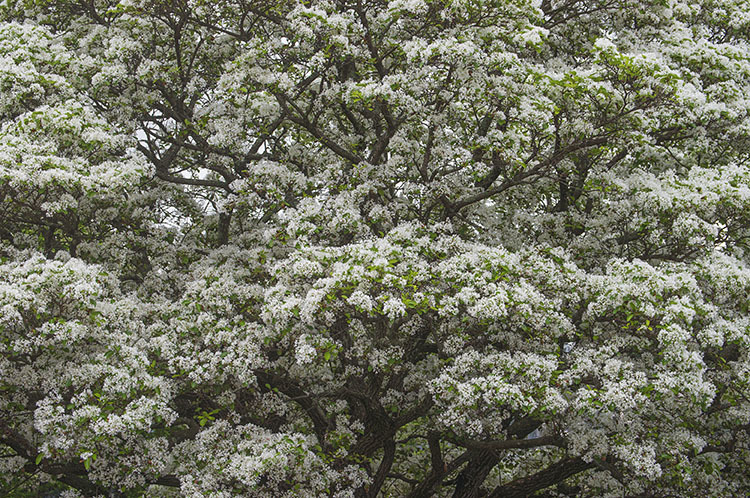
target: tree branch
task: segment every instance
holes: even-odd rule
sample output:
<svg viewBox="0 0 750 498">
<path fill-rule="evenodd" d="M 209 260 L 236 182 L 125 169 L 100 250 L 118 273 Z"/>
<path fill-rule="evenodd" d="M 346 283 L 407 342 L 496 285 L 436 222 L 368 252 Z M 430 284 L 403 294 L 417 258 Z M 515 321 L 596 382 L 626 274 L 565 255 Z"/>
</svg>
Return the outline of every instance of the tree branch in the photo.
<svg viewBox="0 0 750 498">
<path fill-rule="evenodd" d="M 541 471 L 526 477 L 517 479 L 506 484 L 496 487 L 490 495 L 490 498 L 522 498 L 526 497 L 532 493 L 559 483 L 572 476 L 596 466 L 593 462 L 586 462 L 579 458 L 567 458 L 553 464 Z"/>
</svg>

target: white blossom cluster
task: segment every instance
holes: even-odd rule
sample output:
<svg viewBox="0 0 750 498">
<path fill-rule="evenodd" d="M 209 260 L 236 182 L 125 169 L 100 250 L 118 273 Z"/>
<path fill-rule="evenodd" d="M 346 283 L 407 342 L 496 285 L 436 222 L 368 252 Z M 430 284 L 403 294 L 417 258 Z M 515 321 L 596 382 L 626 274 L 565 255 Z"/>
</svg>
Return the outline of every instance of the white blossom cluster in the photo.
<svg viewBox="0 0 750 498">
<path fill-rule="evenodd" d="M 750 489 L 750 5 L 741 1 L 501 1 L 451 0 L 248 2 L 234 0 L 38 2 L 16 0 L 0 4 L 0 456 L 0 495 L 120 496 L 631 496 L 747 496 Z"/>
</svg>

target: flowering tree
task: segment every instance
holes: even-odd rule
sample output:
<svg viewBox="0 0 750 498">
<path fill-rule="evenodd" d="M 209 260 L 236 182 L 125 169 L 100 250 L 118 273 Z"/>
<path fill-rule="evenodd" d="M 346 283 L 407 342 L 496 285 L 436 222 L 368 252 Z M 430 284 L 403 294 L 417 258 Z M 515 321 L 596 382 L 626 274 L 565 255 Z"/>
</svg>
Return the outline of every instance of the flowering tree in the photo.
<svg viewBox="0 0 750 498">
<path fill-rule="evenodd" d="M 745 496 L 750 487 L 750 5 L 737 0 L 307 0 L 85 0 L 9 0 L 0 14 L 0 494 L 42 493 L 44 489 L 88 496 L 493 496 Z"/>
</svg>

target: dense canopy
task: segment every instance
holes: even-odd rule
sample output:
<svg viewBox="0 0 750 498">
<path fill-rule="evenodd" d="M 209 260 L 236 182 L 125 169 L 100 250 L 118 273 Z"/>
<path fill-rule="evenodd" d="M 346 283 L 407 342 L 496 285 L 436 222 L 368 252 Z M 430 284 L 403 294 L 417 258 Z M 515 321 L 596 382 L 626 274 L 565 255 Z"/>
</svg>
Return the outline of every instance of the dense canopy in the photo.
<svg viewBox="0 0 750 498">
<path fill-rule="evenodd" d="M 122 0 L 6 0 L 0 7 L 0 487 L 2 495 L 342 497 L 730 497 L 750 495 L 750 26 L 750 2 L 739 0 Z"/>
</svg>

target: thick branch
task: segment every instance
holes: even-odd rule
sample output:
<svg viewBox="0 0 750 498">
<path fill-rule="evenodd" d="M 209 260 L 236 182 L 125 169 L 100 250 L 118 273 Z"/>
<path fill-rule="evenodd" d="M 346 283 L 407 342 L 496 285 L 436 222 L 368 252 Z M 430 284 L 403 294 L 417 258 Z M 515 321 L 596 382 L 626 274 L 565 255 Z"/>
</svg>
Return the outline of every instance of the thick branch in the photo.
<svg viewBox="0 0 750 498">
<path fill-rule="evenodd" d="M 439 437 L 435 431 L 428 434 L 427 439 L 431 455 L 432 471 L 435 474 L 445 471 L 445 463 L 442 456 Z"/>
<path fill-rule="evenodd" d="M 453 443 L 468 449 L 483 450 L 496 450 L 519 449 L 525 449 L 546 446 L 558 446 L 562 444 L 562 439 L 555 436 L 546 436 L 537 438 L 516 440 L 517 439 L 505 440 L 486 441 L 466 440 L 462 440 L 447 438 Z"/>
<path fill-rule="evenodd" d="M 541 471 L 526 477 L 518 479 L 504 485 L 496 487 L 491 494 L 489 498 L 523 498 L 535 492 L 557 484 L 572 476 L 596 466 L 593 462 L 586 462 L 579 458 L 568 458 L 553 464 Z"/>
<path fill-rule="evenodd" d="M 384 447 L 384 454 L 374 479 L 368 490 L 368 496 L 373 498 L 377 496 L 393 464 L 395 457 L 395 449 L 396 447 L 394 441 L 391 439 L 385 442 Z"/>
</svg>

